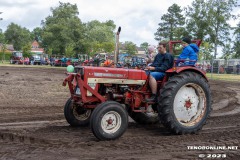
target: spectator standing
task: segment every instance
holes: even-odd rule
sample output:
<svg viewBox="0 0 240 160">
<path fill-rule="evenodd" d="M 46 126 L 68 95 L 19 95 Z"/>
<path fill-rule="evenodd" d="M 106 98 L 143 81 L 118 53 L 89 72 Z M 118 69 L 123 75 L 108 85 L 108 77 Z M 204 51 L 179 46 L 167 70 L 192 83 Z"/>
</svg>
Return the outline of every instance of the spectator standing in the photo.
<svg viewBox="0 0 240 160">
<path fill-rule="evenodd" d="M 25 57 L 24 62 L 27 66 L 29 63 L 29 58 L 27 57 Z"/>
<path fill-rule="evenodd" d="M 240 64 L 239 62 L 236 66 L 237 70 L 237 73 L 239 76 L 240 72 Z"/>
<path fill-rule="evenodd" d="M 50 65 L 53 66 L 54 66 L 54 60 L 55 62 L 54 57 L 51 56 L 50 59 Z"/>
<path fill-rule="evenodd" d="M 31 54 L 30 59 L 30 64 L 33 65 L 34 63 L 34 58 Z"/>
</svg>

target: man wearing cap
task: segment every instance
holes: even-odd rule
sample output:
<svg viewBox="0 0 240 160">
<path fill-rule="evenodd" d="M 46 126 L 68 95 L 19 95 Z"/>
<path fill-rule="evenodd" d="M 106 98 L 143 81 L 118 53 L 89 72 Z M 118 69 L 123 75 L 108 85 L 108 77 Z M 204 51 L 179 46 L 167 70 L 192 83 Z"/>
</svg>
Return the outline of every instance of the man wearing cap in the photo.
<svg viewBox="0 0 240 160">
<path fill-rule="evenodd" d="M 158 52 L 159 52 L 155 57 L 152 64 L 151 65 L 146 67 L 147 72 L 145 73 L 150 74 L 149 81 L 149 85 L 151 89 L 152 93 L 152 96 L 149 98 L 145 100 L 148 102 L 155 102 L 157 98 L 157 81 L 162 80 L 165 75 L 165 71 L 171 68 L 172 68 L 173 64 L 173 57 L 171 54 L 167 53 L 166 48 L 166 43 L 159 43 L 158 48 Z"/>
<path fill-rule="evenodd" d="M 196 61 L 198 60 L 198 56 L 197 54 L 199 50 L 198 46 L 195 44 L 191 44 L 191 39 L 189 38 L 183 38 L 182 41 L 183 50 L 181 54 L 179 55 L 178 59 L 179 59 L 178 63 L 182 61 L 183 63 L 184 61 L 184 65 L 195 65 Z M 186 60 L 188 59 L 189 61 Z"/>
</svg>

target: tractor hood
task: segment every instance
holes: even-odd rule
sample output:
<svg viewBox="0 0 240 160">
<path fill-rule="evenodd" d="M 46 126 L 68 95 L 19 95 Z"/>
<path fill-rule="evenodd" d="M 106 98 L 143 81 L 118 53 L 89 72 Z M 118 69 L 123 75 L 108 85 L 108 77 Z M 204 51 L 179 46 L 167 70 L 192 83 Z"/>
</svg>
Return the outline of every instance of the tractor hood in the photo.
<svg viewBox="0 0 240 160">
<path fill-rule="evenodd" d="M 147 76 L 145 72 L 146 71 L 134 69 L 115 68 L 101 67 L 96 67 L 84 66 L 82 67 L 84 70 L 84 77 L 91 78 L 99 78 L 116 79 L 122 79 L 139 80 L 146 80 L 147 78 Z"/>
</svg>

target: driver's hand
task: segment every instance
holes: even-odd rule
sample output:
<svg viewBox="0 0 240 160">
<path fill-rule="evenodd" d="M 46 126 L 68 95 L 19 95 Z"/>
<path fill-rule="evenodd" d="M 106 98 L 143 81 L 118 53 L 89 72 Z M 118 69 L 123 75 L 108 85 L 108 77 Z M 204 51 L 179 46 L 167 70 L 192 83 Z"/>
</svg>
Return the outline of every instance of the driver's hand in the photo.
<svg viewBox="0 0 240 160">
<path fill-rule="evenodd" d="M 155 70 L 155 67 L 149 66 L 147 66 L 146 69 L 149 70 Z"/>
</svg>

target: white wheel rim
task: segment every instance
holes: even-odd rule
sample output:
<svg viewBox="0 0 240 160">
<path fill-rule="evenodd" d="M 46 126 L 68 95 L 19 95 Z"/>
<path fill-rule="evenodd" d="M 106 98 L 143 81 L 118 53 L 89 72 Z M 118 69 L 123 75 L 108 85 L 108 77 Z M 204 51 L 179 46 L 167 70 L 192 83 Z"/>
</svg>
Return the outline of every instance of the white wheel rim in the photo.
<svg viewBox="0 0 240 160">
<path fill-rule="evenodd" d="M 206 110 L 206 97 L 205 93 L 202 88 L 198 85 L 193 83 L 188 83 L 180 88 L 177 93 L 174 100 L 174 105 L 173 107 L 175 116 L 179 123 L 185 126 L 193 126 L 203 119 L 201 118 L 203 117 Z"/>
<path fill-rule="evenodd" d="M 101 126 L 104 132 L 108 133 L 109 134 L 117 132 L 121 126 L 121 118 L 120 114 L 116 113 L 118 112 L 112 111 L 110 111 L 106 113 L 102 118 L 101 122 Z"/>
</svg>

